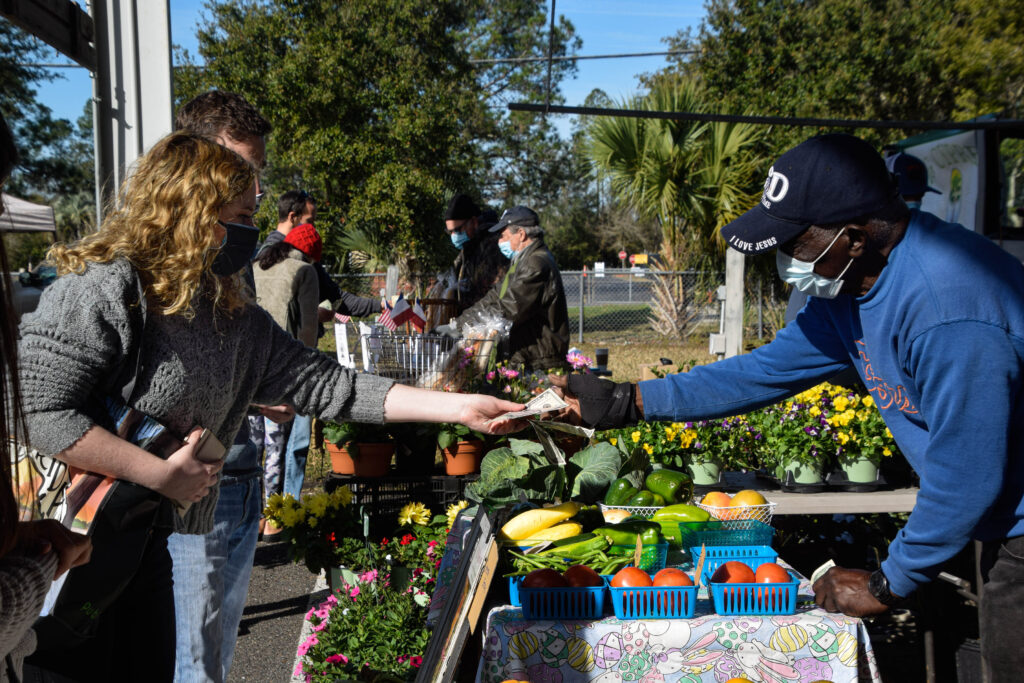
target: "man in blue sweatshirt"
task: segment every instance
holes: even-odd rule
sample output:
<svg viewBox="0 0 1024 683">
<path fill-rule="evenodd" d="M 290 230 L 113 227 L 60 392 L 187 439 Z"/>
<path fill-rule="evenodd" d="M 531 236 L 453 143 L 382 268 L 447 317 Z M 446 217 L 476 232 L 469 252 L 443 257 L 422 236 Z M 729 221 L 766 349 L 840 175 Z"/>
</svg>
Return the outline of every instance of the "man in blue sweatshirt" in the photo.
<svg viewBox="0 0 1024 683">
<path fill-rule="evenodd" d="M 857 617 L 878 614 L 928 581 L 972 539 L 983 540 L 984 595 L 980 611 L 982 650 L 992 681 L 1019 680 L 1024 664 L 1018 625 L 1024 590 L 1024 266 L 983 236 L 905 206 L 880 156 L 866 143 L 849 135 L 814 136 L 781 156 L 769 171 L 760 203 L 721 230 L 728 245 L 748 255 L 776 250 L 779 277 L 810 295 L 807 305 L 771 342 L 755 351 L 665 378 L 633 384 L 614 384 L 585 375 L 569 376 L 566 389 L 571 411 L 584 423 L 604 428 L 622 426 L 639 419 L 685 421 L 739 415 L 797 394 L 852 366 L 860 375 L 900 448 L 922 480 L 915 507 L 878 571 L 834 568 L 813 585 L 818 606 Z"/>
</svg>

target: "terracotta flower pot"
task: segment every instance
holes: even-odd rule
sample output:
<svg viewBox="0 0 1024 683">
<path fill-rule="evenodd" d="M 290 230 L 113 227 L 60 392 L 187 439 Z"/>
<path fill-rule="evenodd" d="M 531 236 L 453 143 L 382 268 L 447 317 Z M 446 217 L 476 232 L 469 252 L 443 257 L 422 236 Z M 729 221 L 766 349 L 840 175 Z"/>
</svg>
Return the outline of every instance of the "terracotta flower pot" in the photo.
<svg viewBox="0 0 1024 683">
<path fill-rule="evenodd" d="M 464 475 L 479 471 L 481 462 L 484 452 L 484 442 L 480 440 L 458 441 L 454 446 L 443 450 L 446 474 L 451 475 Z"/>
<path fill-rule="evenodd" d="M 388 473 L 395 446 L 393 442 L 358 444 L 358 457 L 353 458 L 345 448 L 340 448 L 329 442 L 324 443 L 331 458 L 332 469 L 335 473 L 352 475 L 364 477 L 381 477 Z"/>
</svg>

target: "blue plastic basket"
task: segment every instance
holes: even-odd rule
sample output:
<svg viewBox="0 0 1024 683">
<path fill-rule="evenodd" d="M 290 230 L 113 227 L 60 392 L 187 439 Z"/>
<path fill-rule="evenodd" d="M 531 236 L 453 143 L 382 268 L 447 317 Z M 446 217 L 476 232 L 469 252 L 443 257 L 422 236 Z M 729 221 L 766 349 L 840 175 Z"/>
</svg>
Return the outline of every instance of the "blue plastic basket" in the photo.
<svg viewBox="0 0 1024 683">
<path fill-rule="evenodd" d="M 784 583 L 710 583 L 710 572 L 705 572 L 705 581 L 710 587 L 710 591 L 716 613 L 723 616 L 740 615 L 790 615 L 796 611 L 797 594 L 800 581 L 792 572 L 788 572 L 792 581 Z"/>
<path fill-rule="evenodd" d="M 508 577 L 508 583 L 510 600 L 510 604 L 517 607 L 521 605 L 519 593 L 519 587 L 526 575 L 514 576 Z"/>
<path fill-rule="evenodd" d="M 757 545 L 749 546 L 717 546 L 705 547 L 706 556 L 703 571 L 710 574 L 727 561 L 736 560 L 742 561 L 755 571 L 762 564 L 768 562 L 776 562 L 778 555 L 770 546 Z M 690 547 L 691 560 L 695 566 L 700 556 L 701 546 Z"/>
<path fill-rule="evenodd" d="M 639 568 L 649 572 L 654 572 L 658 571 L 666 566 L 669 545 L 667 541 L 656 544 L 642 546 Z M 635 546 L 617 545 L 612 545 L 608 551 L 608 554 L 632 556 L 635 552 Z"/>
<path fill-rule="evenodd" d="M 663 618 L 693 618 L 697 596 L 697 586 L 632 587 L 609 587 L 610 597 L 615 616 L 621 619 L 640 619 Z"/>
<path fill-rule="evenodd" d="M 607 590 L 607 580 L 605 579 L 600 587 L 589 587 L 530 588 L 519 585 L 518 592 L 524 618 L 528 620 L 572 619 L 597 619 L 603 615 L 605 595 Z"/>
<path fill-rule="evenodd" d="M 756 520 L 742 520 L 728 521 L 712 520 L 703 522 L 679 522 L 679 533 L 682 547 L 719 546 L 771 546 L 775 530 L 769 525 Z"/>
</svg>

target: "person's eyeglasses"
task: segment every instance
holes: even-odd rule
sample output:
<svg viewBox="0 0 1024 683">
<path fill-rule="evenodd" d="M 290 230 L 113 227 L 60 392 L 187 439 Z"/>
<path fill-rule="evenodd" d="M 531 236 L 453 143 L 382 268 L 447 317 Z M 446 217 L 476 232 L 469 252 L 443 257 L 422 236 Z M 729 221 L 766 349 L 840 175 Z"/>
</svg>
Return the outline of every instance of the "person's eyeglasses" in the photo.
<svg viewBox="0 0 1024 683">
<path fill-rule="evenodd" d="M 258 192 L 255 197 L 255 210 L 258 211 L 260 207 L 262 201 L 265 196 L 266 192 Z"/>
<path fill-rule="evenodd" d="M 458 226 L 450 230 L 448 230 L 446 226 L 446 232 L 450 235 L 463 232 L 465 227 L 471 219 L 466 219 Z"/>
</svg>

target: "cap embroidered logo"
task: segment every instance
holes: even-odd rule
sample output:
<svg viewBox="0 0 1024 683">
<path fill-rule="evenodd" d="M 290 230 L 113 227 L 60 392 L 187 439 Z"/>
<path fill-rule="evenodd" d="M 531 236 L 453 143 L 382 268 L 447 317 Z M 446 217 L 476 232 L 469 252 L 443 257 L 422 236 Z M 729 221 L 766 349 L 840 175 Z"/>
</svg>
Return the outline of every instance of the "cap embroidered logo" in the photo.
<svg viewBox="0 0 1024 683">
<path fill-rule="evenodd" d="M 762 204 L 767 208 L 771 208 L 771 204 L 782 200 L 787 194 L 789 187 L 789 179 L 783 174 L 775 171 L 774 166 L 769 169 L 768 177 L 765 182 L 762 198 Z"/>
</svg>

